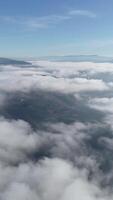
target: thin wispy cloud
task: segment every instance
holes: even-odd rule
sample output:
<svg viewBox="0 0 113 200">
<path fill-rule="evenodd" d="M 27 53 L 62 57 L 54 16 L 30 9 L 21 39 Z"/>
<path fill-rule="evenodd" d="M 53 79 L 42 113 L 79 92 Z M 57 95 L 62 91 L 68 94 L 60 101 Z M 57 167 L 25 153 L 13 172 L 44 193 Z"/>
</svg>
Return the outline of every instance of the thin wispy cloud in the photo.
<svg viewBox="0 0 113 200">
<path fill-rule="evenodd" d="M 87 10 L 73 10 L 69 12 L 69 15 L 76 16 L 82 16 L 92 18 L 96 18 L 97 16 L 95 13 Z"/>
<path fill-rule="evenodd" d="M 86 10 L 72 10 L 63 15 L 51 15 L 39 17 L 26 17 L 18 16 L 20 17 L 4 16 L 0 16 L 0 21 L 4 23 L 17 24 L 15 25 L 23 26 L 27 28 L 35 29 L 39 29 L 46 28 L 53 25 L 59 24 L 63 22 L 68 20 L 72 20 L 77 16 L 92 18 L 96 18 L 96 14 L 90 11 Z"/>
</svg>

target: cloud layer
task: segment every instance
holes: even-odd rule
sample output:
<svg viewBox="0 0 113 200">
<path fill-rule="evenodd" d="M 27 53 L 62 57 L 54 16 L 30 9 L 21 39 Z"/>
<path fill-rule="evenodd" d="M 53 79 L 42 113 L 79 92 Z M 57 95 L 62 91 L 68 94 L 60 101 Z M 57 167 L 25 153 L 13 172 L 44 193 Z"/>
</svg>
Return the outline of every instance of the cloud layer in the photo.
<svg viewBox="0 0 113 200">
<path fill-rule="evenodd" d="M 75 199 L 84 200 L 107 200 L 113 198 L 112 192 L 113 182 L 113 163 L 112 159 L 113 151 L 113 127 L 112 123 L 113 115 L 112 111 L 113 97 L 113 83 L 112 79 L 113 73 L 113 63 L 71 62 L 31 61 L 29 66 L 13 65 L 0 65 L 0 199 L 3 200 L 54 200 L 71 200 Z"/>
</svg>

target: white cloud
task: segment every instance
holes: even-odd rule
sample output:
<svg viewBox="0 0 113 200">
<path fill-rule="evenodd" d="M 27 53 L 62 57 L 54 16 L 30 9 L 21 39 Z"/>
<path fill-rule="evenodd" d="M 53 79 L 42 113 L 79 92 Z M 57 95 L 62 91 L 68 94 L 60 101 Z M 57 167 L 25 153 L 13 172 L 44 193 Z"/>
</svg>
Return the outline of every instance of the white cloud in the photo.
<svg viewBox="0 0 113 200">
<path fill-rule="evenodd" d="M 26 200 L 32 200 L 30 199 L 35 200 L 39 200 L 38 195 L 33 192 L 32 190 L 27 184 L 23 183 L 14 183 L 16 182 L 13 183 L 9 186 L 7 190 L 2 196 L 3 200 L 15 200 L 13 199 L 20 200 L 24 200 L 28 199 Z"/>
<path fill-rule="evenodd" d="M 69 12 L 70 15 L 75 16 L 80 16 L 92 18 L 96 18 L 97 15 L 93 12 L 86 10 L 73 10 Z"/>
<path fill-rule="evenodd" d="M 95 149 L 90 149 L 91 143 L 88 147 L 87 141 L 93 138 L 93 132 L 95 129 L 95 133 L 106 125 L 98 123 L 87 123 L 76 122 L 72 124 L 57 123 L 53 124 L 44 124 L 45 130 L 33 130 L 28 122 L 20 120 L 8 120 L 1 117 L 0 120 L 0 200 L 26 200 L 24 199 L 33 200 L 71 200 L 75 199 L 84 200 L 106 200 L 113 199 L 113 196 L 110 196 L 110 192 L 104 188 L 104 192 L 100 186 L 100 183 L 106 183 L 106 179 L 110 183 L 110 177 L 112 177 L 112 170 L 107 174 L 101 175 L 99 167 L 101 163 L 101 159 L 98 154 L 98 152 L 94 154 Z M 46 91 L 54 91 L 72 94 L 79 98 L 79 92 L 90 91 L 108 91 L 112 89 L 112 83 L 102 81 L 102 79 L 91 78 L 90 76 L 104 72 L 107 73 L 113 73 L 113 64 L 106 63 L 83 63 L 61 62 L 39 61 L 33 62 L 34 66 L 27 68 L 8 66 L 1 66 L 0 79 L 0 107 L 5 103 L 5 98 L 7 98 L 7 92 L 11 93 L 21 91 L 28 92 L 33 89 L 37 91 L 39 89 Z M 93 98 L 88 102 L 90 106 L 97 109 L 112 113 L 113 107 L 113 98 L 104 97 L 106 98 Z M 98 145 L 101 144 L 108 150 L 112 150 L 113 141 L 98 134 L 97 139 Z M 89 173 L 92 172 L 91 180 L 89 180 Z M 45 153 L 43 154 L 40 160 L 40 151 Z M 108 118 L 107 125 L 111 123 Z M 34 154 L 37 156 L 34 161 Z M 49 158 L 46 157 L 47 153 Z"/>
<path fill-rule="evenodd" d="M 67 71 L 67 76 L 68 74 L 70 75 L 74 73 L 75 74 L 82 71 L 83 72 L 87 72 L 88 74 L 89 75 L 97 73 L 113 73 L 113 63 L 102 63 L 86 62 L 64 62 L 66 61 L 62 62 L 57 62 L 39 60 L 40 61 L 31 61 L 32 64 L 33 62 L 33 64 L 38 66 L 42 66 L 44 70 L 45 69 L 48 68 L 49 70 L 53 70 L 53 71 L 57 70 L 56 72 L 56 76 L 59 71 L 62 73 L 62 77 Z"/>
<path fill-rule="evenodd" d="M 2 200 L 14 200 L 15 198 L 18 200 L 22 199 L 23 200 L 27 199 L 30 200 L 30 199 L 35 200 L 57 200 L 57 199 L 61 200 L 74 199 L 78 198 L 81 200 L 85 199 L 88 200 L 97 200 L 95 199 L 103 200 L 107 200 L 105 193 L 100 190 L 97 185 L 92 182 L 89 183 L 86 177 L 86 175 L 85 171 L 83 171 L 79 170 L 70 163 L 61 159 L 57 159 L 53 158 L 54 159 L 45 159 L 36 164 L 31 163 L 21 164 L 20 166 L 16 167 L 9 167 L 9 170 L 7 166 L 1 169 L 3 173 L 2 177 L 4 181 L 4 185 L 2 185 L 2 190 L 0 186 L 0 195 Z M 0 177 L 1 179 L 1 175 L 0 173 Z"/>
<path fill-rule="evenodd" d="M 112 98 L 105 97 L 103 98 L 94 98 L 89 100 L 89 105 L 94 108 L 98 110 L 106 112 L 113 113 L 113 98 L 111 97 Z"/>
<path fill-rule="evenodd" d="M 94 73 L 102 71 L 104 67 L 106 72 L 107 69 L 104 64 L 98 65 L 100 64 L 90 63 L 63 63 L 44 61 L 43 62 L 39 61 L 40 62 L 36 62 L 40 67 L 36 66 L 30 68 L 24 69 L 18 67 L 18 68 L 10 66 L 5 69 L 6 70 L 2 69 L 0 76 L 0 90 L 3 92 L 25 91 L 29 91 L 33 89 L 40 89 L 50 91 L 55 91 L 65 93 L 73 93 L 87 91 L 100 91 L 111 90 L 113 87 L 111 83 L 107 83 L 102 80 L 97 79 L 89 78 L 89 75 L 92 74 L 94 70 Z M 80 71 L 81 71 L 85 72 L 81 75 L 80 76 Z M 113 70 L 113 67 L 109 69 Z M 90 74 L 88 75 L 87 76 L 87 72 Z M 71 78 L 70 79 L 71 76 L 75 76 Z M 35 62 L 33 62 L 34 64 L 35 65 Z"/>
<path fill-rule="evenodd" d="M 86 124 L 78 122 L 70 125 L 67 125 L 63 123 L 53 124 L 48 124 L 48 128 L 51 129 L 51 132 L 33 132 L 29 124 L 23 121 L 19 120 L 11 120 L 11 121 L 1 118 L 0 123 L 0 200 L 15 200 L 15 198 L 18 200 L 22 199 L 23 200 L 27 199 L 30 200 L 63 200 L 74 199 L 78 198 L 81 200 L 87 199 L 85 200 L 106 200 L 110 199 L 110 194 L 106 195 L 106 190 L 102 191 L 98 184 L 98 182 L 95 178 L 91 181 L 88 180 L 88 173 L 89 168 L 93 169 L 93 172 L 96 168 L 96 160 L 91 157 L 86 155 L 83 147 L 84 139 L 91 136 L 85 133 L 91 128 L 94 128 L 98 124 Z M 41 145 L 44 149 L 47 144 L 51 146 L 51 152 L 52 158 L 48 158 L 46 157 L 40 160 L 33 162 L 29 159 L 25 159 L 27 153 L 33 154 L 35 148 L 36 153 Z M 84 167 L 82 169 L 78 169 L 74 163 L 74 156 L 77 163 L 81 163 Z M 65 158 L 65 154 L 69 159 L 72 155 L 73 160 L 72 162 Z M 57 133 L 52 132 L 53 129 Z M 98 176 L 101 180 L 101 174 L 100 177 Z M 15 163 L 18 161 L 18 164 Z"/>
<path fill-rule="evenodd" d="M 27 156 L 28 155 L 36 151 L 36 149 L 38 153 L 38 148 L 39 150 L 41 146 L 45 144 L 45 139 L 47 143 L 47 139 L 46 137 L 44 138 L 42 137 L 38 134 L 34 132 L 33 131 L 28 123 L 21 120 L 16 120 L 18 121 L 13 120 L 9 121 L 3 118 L 0 118 L 0 161 L 12 163 L 18 163 L 18 162 L 26 160 Z"/>
<path fill-rule="evenodd" d="M 4 16 L 0 16 L 0 21 L 3 22 L 11 24 L 15 24 L 23 26 L 29 28 L 37 29 L 46 28 L 49 26 L 58 24 L 64 21 L 71 20 L 75 17 L 77 16 L 81 16 L 85 17 L 94 18 L 96 17 L 96 14 L 90 11 L 84 10 L 73 10 L 69 12 L 61 15 L 52 15 L 37 17 L 21 17 L 17 16 L 19 17 Z"/>
</svg>

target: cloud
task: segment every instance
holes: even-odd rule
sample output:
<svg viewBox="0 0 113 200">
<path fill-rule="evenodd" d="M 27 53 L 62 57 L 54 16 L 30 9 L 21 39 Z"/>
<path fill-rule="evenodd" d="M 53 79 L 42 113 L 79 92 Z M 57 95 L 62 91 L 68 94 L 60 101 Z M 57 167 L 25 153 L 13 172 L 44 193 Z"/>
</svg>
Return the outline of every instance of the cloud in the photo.
<svg viewBox="0 0 113 200">
<path fill-rule="evenodd" d="M 41 136 L 34 132 L 33 131 L 28 123 L 21 120 L 7 120 L 3 118 L 0 118 L 0 130 L 1 128 L 0 137 L 0 161 L 8 163 L 12 163 L 17 164 L 15 163 L 21 162 L 27 159 L 28 155 L 29 155 L 37 150 L 37 153 L 40 148 L 43 142 L 43 146 L 44 144 L 44 138 L 40 137 Z"/>
<path fill-rule="evenodd" d="M 99 73 L 104 69 L 104 71 L 112 72 L 113 68 L 113 67 L 110 63 L 110 65 L 91 63 L 70 63 L 42 61 L 37 61 L 39 62 L 33 62 L 33 65 L 27 69 L 19 67 L 15 68 L 13 66 L 9 66 L 5 69 L 1 67 L 0 86 L 0 90 L 3 92 L 25 91 L 29 91 L 33 89 L 38 89 L 50 91 L 55 91 L 63 93 L 72 93 L 88 91 L 102 91 L 111 90 L 113 87 L 111 83 L 111 82 L 106 83 L 106 82 L 100 79 L 92 78 L 94 77 L 90 78 L 88 77 L 92 74 Z M 110 66 L 109 67 L 111 66 L 110 70 L 106 67 Z"/>
<path fill-rule="evenodd" d="M 90 106 L 90 107 L 95 109 L 99 111 L 101 111 L 105 114 L 104 121 L 105 123 L 109 124 L 112 130 L 113 130 L 113 97 L 99 97 L 101 98 L 95 97 L 97 98 L 90 98 L 88 101 L 88 106 Z M 110 139 L 111 141 L 113 140 L 111 139 Z"/>
<path fill-rule="evenodd" d="M 64 76 L 65 76 L 67 72 L 67 75 L 72 75 L 73 73 L 76 74 L 79 72 L 84 72 L 84 74 L 83 74 L 84 76 L 86 71 L 88 75 L 89 75 L 97 73 L 113 73 L 113 63 L 102 63 L 86 62 L 68 62 L 62 61 L 64 62 L 58 62 L 46 60 L 45 61 L 43 60 L 39 60 L 35 61 L 31 61 L 31 63 L 37 66 L 39 66 L 43 67 L 44 70 L 46 67 L 50 70 L 54 72 L 54 75 L 59 75 L 58 72 L 62 73 L 61 75 Z M 55 73 L 56 71 L 56 74 Z"/>
<path fill-rule="evenodd" d="M 92 18 L 96 18 L 97 15 L 93 12 L 86 10 L 73 10 L 69 12 L 70 15 L 75 16 L 80 16 Z"/>
<path fill-rule="evenodd" d="M 79 16 L 87 17 L 91 18 L 95 18 L 96 16 L 96 14 L 90 11 L 84 10 L 73 10 L 63 15 L 52 15 L 37 17 L 23 17 L 17 16 L 19 17 L 7 16 L 0 16 L 0 21 L 3 22 L 11 24 L 16 24 L 20 26 L 23 26 L 27 28 L 34 29 L 40 29 L 49 27 L 49 26 L 58 24 L 64 22 L 68 20 L 72 20 L 74 17 Z"/>
<path fill-rule="evenodd" d="M 84 141 L 90 137 L 88 130 L 93 129 L 98 125 L 92 124 L 86 124 L 79 122 L 74 123 L 70 125 L 67 125 L 63 123 L 51 124 L 45 124 L 48 130 L 39 130 L 33 131 L 29 124 L 21 120 L 8 120 L 2 117 L 0 120 L 0 186 L 0 195 L 1 199 L 5 200 L 10 199 L 15 199 L 16 195 L 18 199 L 22 199 L 29 198 L 42 200 L 43 199 L 50 200 L 58 199 L 65 200 L 71 197 L 72 192 L 74 196 L 79 196 L 80 199 L 87 198 L 96 200 L 96 196 L 104 196 L 98 186 L 98 183 L 89 182 L 88 175 L 90 168 L 94 171 L 97 167 L 95 158 L 89 156 L 89 159 L 86 152 Z M 45 153 L 45 156 L 38 158 L 38 151 L 40 156 L 42 149 Z M 82 169 L 78 169 L 77 165 L 82 165 Z M 48 156 L 49 158 L 46 157 L 47 150 L 49 152 Z M 35 160 L 32 158 L 35 152 Z M 53 187 L 57 184 L 57 188 Z"/>
<path fill-rule="evenodd" d="M 113 199 L 112 191 L 113 169 L 113 163 L 112 159 L 113 151 L 113 132 L 112 121 L 113 117 L 112 110 L 113 99 L 112 90 L 113 90 L 111 78 L 113 74 L 113 63 L 100 63 L 82 62 L 84 63 L 66 62 L 35 61 L 28 67 L 10 65 L 6 66 L 0 66 L 0 200 L 26 200 L 24 199 L 33 200 L 69 200 L 73 199 L 86 200 L 106 200 Z M 100 121 L 96 114 L 103 114 Z M 35 129 L 32 125 L 31 121 L 35 122 Z M 63 122 L 61 115 L 67 119 Z M 39 117 L 40 121 L 34 121 Z M 89 107 L 93 107 L 92 111 Z M 56 116 L 56 121 L 53 120 Z M 51 115 L 52 120 L 49 119 Z M 68 120 L 73 119 L 72 122 Z"/>
<path fill-rule="evenodd" d="M 4 185 L 2 187 L 2 192 L 0 195 L 2 200 L 12 200 L 16 198 L 16 199 L 21 200 L 19 199 L 25 200 L 26 198 L 29 200 L 31 199 L 36 200 L 36 199 L 41 200 L 65 200 L 69 199 L 78 198 L 81 200 L 85 199 L 90 200 L 97 200 L 95 199 L 103 200 L 107 200 L 107 196 L 106 198 L 104 191 L 102 195 L 101 189 L 98 188 L 96 184 L 90 182 L 90 184 L 88 181 L 86 177 L 86 173 L 85 171 L 81 171 L 77 169 L 70 163 L 64 160 L 56 158 L 50 159 L 45 159 L 36 164 L 30 163 L 22 164 L 18 167 L 14 167 L 14 168 L 9 167 L 9 169 L 5 167 L 0 170 L 4 170 L 2 177 L 4 181 Z M 7 186 L 7 182 L 8 180 L 8 184 Z M 57 185 L 57 187 L 54 186 Z"/>
<path fill-rule="evenodd" d="M 109 98 L 106 97 L 102 98 L 97 98 L 91 99 L 89 100 L 89 104 L 90 106 L 99 110 L 101 110 L 105 112 L 113 113 L 113 97 Z"/>
<path fill-rule="evenodd" d="M 97 200 L 95 199 L 103 200 L 107 200 L 110 198 L 110 194 L 108 195 L 106 190 L 103 191 L 99 185 L 98 180 L 99 179 L 95 180 L 95 174 L 92 180 L 88 180 L 88 176 L 90 168 L 94 171 L 97 167 L 95 158 L 88 156 L 84 148 L 84 141 L 90 136 L 87 131 L 97 126 L 93 124 L 84 124 L 79 122 L 69 125 L 63 123 L 53 124 L 48 124 L 49 131 L 44 133 L 42 132 L 33 133 L 28 123 L 19 120 L 15 121 L 13 120 L 9 121 L 5 119 L 1 119 L 0 126 L 1 130 L 0 135 L 0 198 L 3 200 L 12 200 L 16 198 L 19 200 L 31 199 L 36 200 L 36 199 L 41 200 L 64 200 L 76 198 L 82 199 Z M 51 149 L 51 154 L 50 159 L 46 157 L 32 161 L 32 157 L 28 157 L 28 159 L 25 159 L 26 152 L 33 153 L 35 148 L 36 153 L 40 144 L 44 149 L 48 142 L 48 149 Z M 45 143 L 41 143 L 40 137 L 44 139 Z M 77 165 L 82 165 L 82 168 L 78 168 Z M 5 154 L 2 153 L 4 148 Z M 97 177 L 101 179 L 101 175 Z M 54 186 L 57 185 L 57 188 Z M 53 130 L 52 132 L 49 130 Z"/>
</svg>

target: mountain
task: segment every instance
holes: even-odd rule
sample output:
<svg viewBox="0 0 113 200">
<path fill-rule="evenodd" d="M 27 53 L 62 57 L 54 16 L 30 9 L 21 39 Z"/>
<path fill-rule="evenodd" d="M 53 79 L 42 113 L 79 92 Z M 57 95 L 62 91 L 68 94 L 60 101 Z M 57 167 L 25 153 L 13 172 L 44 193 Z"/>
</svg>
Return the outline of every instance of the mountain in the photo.
<svg viewBox="0 0 113 200">
<path fill-rule="evenodd" d="M 104 62 L 108 62 L 113 63 L 113 58 L 111 57 L 104 56 L 92 55 L 68 55 L 66 56 L 56 56 L 42 57 L 39 59 L 44 59 L 44 60 L 48 59 L 52 61 L 61 61 L 76 62 L 99 62 L 103 63 Z"/>
<path fill-rule="evenodd" d="M 31 65 L 29 64 L 31 63 L 20 60 L 15 60 L 7 58 L 4 58 L 0 57 L 0 65 Z"/>
</svg>

